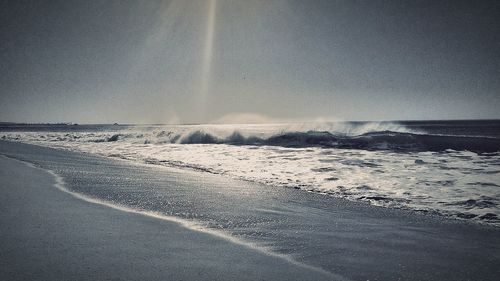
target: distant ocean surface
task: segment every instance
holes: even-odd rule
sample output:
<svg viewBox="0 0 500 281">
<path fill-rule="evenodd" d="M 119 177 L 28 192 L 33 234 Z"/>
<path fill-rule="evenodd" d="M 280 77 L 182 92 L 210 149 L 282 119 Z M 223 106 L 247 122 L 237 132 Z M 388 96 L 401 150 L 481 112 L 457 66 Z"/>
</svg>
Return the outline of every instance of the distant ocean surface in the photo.
<svg viewBox="0 0 500 281">
<path fill-rule="evenodd" d="M 391 208 L 402 208 L 442 214 L 448 216 L 500 226 L 500 120 L 469 120 L 463 121 L 344 122 L 249 125 L 48 125 L 0 124 L 0 136 L 2 140 L 16 141 L 63 149 L 90 153 L 156 165 L 162 165 L 194 170 L 274 186 L 300 189 Z"/>
</svg>

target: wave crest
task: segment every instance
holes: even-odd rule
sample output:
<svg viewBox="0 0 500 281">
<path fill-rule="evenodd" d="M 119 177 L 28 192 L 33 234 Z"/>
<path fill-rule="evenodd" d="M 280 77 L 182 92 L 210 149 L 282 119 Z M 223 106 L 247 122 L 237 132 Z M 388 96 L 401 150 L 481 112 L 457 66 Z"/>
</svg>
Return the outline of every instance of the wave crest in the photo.
<svg viewBox="0 0 500 281">
<path fill-rule="evenodd" d="M 325 131 L 287 132 L 274 135 L 267 138 L 262 138 L 254 136 L 245 137 L 240 133 L 237 130 L 227 137 L 223 138 L 201 131 L 195 131 L 180 139 L 180 144 L 220 144 L 243 145 L 268 145 L 300 148 L 301 147 L 319 147 L 353 149 L 381 150 L 416 151 L 425 151 L 466 150 L 480 153 L 485 152 L 496 152 L 500 150 L 500 139 L 487 137 L 457 136 L 431 135 L 395 132 L 391 131 L 371 132 L 356 136 L 341 136 Z"/>
</svg>

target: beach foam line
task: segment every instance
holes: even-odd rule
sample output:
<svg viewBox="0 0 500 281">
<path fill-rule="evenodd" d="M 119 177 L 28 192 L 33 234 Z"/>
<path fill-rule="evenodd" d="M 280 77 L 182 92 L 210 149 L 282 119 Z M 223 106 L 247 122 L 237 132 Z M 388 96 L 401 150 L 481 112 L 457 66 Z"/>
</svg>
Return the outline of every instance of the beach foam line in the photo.
<svg viewBox="0 0 500 281">
<path fill-rule="evenodd" d="M 204 227 L 201 224 L 194 221 L 166 215 L 162 213 L 135 209 L 119 204 L 109 202 L 81 194 L 70 190 L 65 187 L 65 182 L 63 178 L 52 170 L 40 167 L 30 162 L 5 155 L 0 155 L 6 158 L 23 163 L 32 168 L 44 171 L 51 175 L 55 180 L 54 187 L 63 192 L 83 201 L 107 207 L 124 212 L 145 216 L 157 219 L 176 223 L 181 226 L 190 230 L 208 234 L 228 241 L 252 250 L 257 251 L 266 255 L 278 258 L 297 266 L 320 273 L 331 276 L 332 280 L 349 281 L 349 279 L 334 273 L 325 270 L 321 268 L 305 264 L 295 260 L 290 256 L 274 252 L 269 249 L 251 242 L 245 241 L 229 235 L 225 233 Z"/>
</svg>

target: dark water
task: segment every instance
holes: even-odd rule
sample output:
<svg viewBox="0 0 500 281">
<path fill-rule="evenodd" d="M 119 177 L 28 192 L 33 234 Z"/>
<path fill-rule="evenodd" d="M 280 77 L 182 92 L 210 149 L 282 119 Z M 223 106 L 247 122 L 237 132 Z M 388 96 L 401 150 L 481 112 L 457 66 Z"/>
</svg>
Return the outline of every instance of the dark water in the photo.
<svg viewBox="0 0 500 281">
<path fill-rule="evenodd" d="M 262 125 L 263 130 L 274 128 L 275 133 L 262 134 L 251 132 L 245 133 L 245 125 L 226 129 L 225 134 L 219 135 L 213 133 L 208 128 L 215 125 L 181 126 L 162 126 L 166 137 L 165 142 L 188 144 L 222 144 L 245 145 L 269 145 L 289 147 L 318 147 L 349 149 L 410 151 L 442 151 L 449 150 L 462 151 L 466 150 L 481 153 L 500 152 L 500 120 L 456 120 L 454 121 L 405 121 L 383 122 L 358 122 L 326 123 L 319 130 L 317 125 L 304 123 L 301 130 L 295 130 L 286 125 Z M 70 134 L 74 132 L 114 132 L 114 135 L 97 140 L 100 141 L 115 141 L 129 137 L 140 138 L 140 134 L 131 135 L 129 131 L 135 128 L 147 128 L 147 126 L 119 125 L 92 125 L 60 124 L 56 125 L 44 124 L 33 125 L 27 124 L 0 124 L 0 131 L 7 132 L 66 132 Z M 357 131 L 361 133 L 351 133 Z"/>
<path fill-rule="evenodd" d="M 441 134 L 453 136 L 478 136 L 500 138 L 500 120 L 451 120 L 444 121 L 437 120 L 435 121 L 400 121 L 399 123 L 410 129 L 420 130 L 429 134 Z"/>
</svg>

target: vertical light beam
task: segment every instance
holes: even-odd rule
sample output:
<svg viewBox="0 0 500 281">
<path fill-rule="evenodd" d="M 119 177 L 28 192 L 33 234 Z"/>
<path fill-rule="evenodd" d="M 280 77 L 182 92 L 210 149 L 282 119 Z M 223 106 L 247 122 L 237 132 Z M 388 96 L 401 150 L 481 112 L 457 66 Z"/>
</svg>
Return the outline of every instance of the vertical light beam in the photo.
<svg viewBox="0 0 500 281">
<path fill-rule="evenodd" d="M 216 10 L 217 0 L 209 0 L 208 5 L 207 24 L 206 29 L 205 38 L 202 56 L 201 69 L 201 75 L 199 95 L 199 101 L 198 101 L 201 106 L 201 112 L 200 112 L 203 118 L 206 105 L 209 88 L 209 85 L 211 77 L 211 69 L 213 53 L 214 38 L 215 28 L 215 24 Z"/>
</svg>

